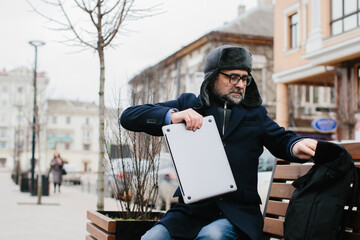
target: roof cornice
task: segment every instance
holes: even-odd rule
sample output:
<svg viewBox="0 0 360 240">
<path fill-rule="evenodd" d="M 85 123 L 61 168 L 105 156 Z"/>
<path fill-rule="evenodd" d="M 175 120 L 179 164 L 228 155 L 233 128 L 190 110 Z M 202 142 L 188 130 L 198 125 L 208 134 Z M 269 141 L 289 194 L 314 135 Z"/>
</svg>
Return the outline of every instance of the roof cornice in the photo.
<svg viewBox="0 0 360 240">
<path fill-rule="evenodd" d="M 161 61 L 159 64 L 163 64 L 166 66 L 174 62 L 178 59 L 198 49 L 202 46 L 209 42 L 227 42 L 248 44 L 263 45 L 273 45 L 273 37 L 258 36 L 241 34 L 236 33 L 232 33 L 217 31 L 213 31 L 204 35 L 193 42 L 187 45 L 173 54 Z"/>
<path fill-rule="evenodd" d="M 264 36 L 260 36 L 250 35 L 238 33 L 233 33 L 217 31 L 211 31 L 194 41 L 187 45 L 182 48 L 153 66 L 149 67 L 141 72 L 143 72 L 156 66 L 156 65 L 167 66 L 175 62 L 179 59 L 185 56 L 198 49 L 207 43 L 212 42 L 229 42 L 239 44 L 248 44 L 273 46 L 273 37 Z M 132 78 L 132 80 L 136 78 L 138 74 Z"/>
</svg>

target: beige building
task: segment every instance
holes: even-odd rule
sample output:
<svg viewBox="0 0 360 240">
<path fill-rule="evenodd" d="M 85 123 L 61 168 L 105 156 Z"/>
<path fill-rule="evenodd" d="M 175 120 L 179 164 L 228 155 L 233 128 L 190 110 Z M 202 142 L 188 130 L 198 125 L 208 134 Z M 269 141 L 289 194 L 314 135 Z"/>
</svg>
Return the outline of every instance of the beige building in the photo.
<svg viewBox="0 0 360 240">
<path fill-rule="evenodd" d="M 47 149 L 46 148 L 47 162 L 49 163 L 55 149 L 60 152 L 62 158 L 70 164 L 78 167 L 80 171 L 96 171 L 98 167 L 99 149 L 99 139 L 98 122 L 99 112 L 97 104 L 84 102 L 64 100 L 48 100 L 46 133 Z"/>
<path fill-rule="evenodd" d="M 274 72 L 273 79 L 277 86 L 276 120 L 281 125 L 305 135 L 328 139 L 354 139 L 360 128 L 357 123 L 357 115 L 359 111 L 360 39 L 360 0 L 349 1 L 331 0 L 283 0 L 275 2 L 274 17 Z M 311 128 L 310 121 L 318 118 L 333 119 L 337 120 L 337 128 L 331 131 L 332 127 L 327 126 L 328 132 L 320 128 Z"/>
<path fill-rule="evenodd" d="M 253 55 L 253 75 L 257 82 L 263 100 L 263 104 L 267 107 L 270 117 L 275 117 L 276 88 L 271 79 L 273 71 L 273 12 L 271 0 L 266 1 L 259 1 L 259 6 L 246 12 L 243 6 L 239 7 L 239 16 L 232 21 L 202 36 L 153 66 L 146 69 L 130 80 L 130 83 L 135 93 L 141 93 L 142 99 L 138 102 L 132 102 L 132 104 L 136 104 L 154 101 L 154 102 L 170 100 L 178 97 L 181 93 L 188 92 L 199 94 L 200 86 L 204 78 L 203 69 L 204 60 L 207 54 L 213 49 L 222 45 L 227 44 L 244 47 L 251 51 Z"/>
<path fill-rule="evenodd" d="M 34 72 L 24 67 L 20 67 L 9 71 L 3 69 L 0 73 L 0 168 L 14 169 L 14 166 L 18 166 L 22 169 L 30 169 L 30 160 L 32 156 L 32 125 L 34 109 L 33 107 L 34 89 L 33 83 L 34 77 Z M 37 72 L 37 91 L 38 113 L 38 122 L 40 126 L 40 136 L 44 136 L 45 132 L 42 127 L 44 121 L 46 106 L 46 96 L 45 91 L 49 80 L 44 72 Z M 36 141 L 36 146 L 35 159 L 40 159 L 43 157 L 38 150 L 45 148 L 45 142 Z"/>
</svg>

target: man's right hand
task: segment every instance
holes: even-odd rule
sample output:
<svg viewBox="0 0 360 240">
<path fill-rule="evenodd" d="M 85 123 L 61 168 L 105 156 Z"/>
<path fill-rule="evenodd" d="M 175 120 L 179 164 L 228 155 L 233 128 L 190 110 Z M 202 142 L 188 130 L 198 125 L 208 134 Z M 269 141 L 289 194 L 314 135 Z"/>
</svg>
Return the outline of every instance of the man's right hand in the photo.
<svg viewBox="0 0 360 240">
<path fill-rule="evenodd" d="M 185 121 L 186 125 L 186 129 L 189 130 L 196 131 L 196 130 L 201 128 L 203 121 L 203 116 L 198 113 L 194 110 L 190 108 L 185 110 L 177 112 L 173 112 L 171 115 L 171 122 L 174 123 L 180 123 Z"/>
</svg>

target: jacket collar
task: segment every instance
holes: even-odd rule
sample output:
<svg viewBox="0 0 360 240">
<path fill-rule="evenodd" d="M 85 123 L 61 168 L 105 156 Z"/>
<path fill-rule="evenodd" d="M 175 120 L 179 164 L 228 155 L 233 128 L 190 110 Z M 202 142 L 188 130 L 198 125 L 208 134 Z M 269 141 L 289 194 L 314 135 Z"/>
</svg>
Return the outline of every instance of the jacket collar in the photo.
<svg viewBox="0 0 360 240">
<path fill-rule="evenodd" d="M 228 125 L 229 126 L 226 126 L 225 134 L 222 136 L 222 140 L 225 140 L 235 129 L 240 123 L 243 119 L 247 111 L 247 109 L 241 104 L 237 105 L 233 105 L 232 110 L 230 121 Z M 210 106 L 205 112 L 206 115 L 213 115 L 215 119 L 219 132 L 220 134 L 221 132 L 222 126 L 222 122 L 221 122 L 218 110 L 217 111 L 218 104 L 216 104 L 215 99 L 212 95 L 209 100 L 210 100 Z"/>
</svg>

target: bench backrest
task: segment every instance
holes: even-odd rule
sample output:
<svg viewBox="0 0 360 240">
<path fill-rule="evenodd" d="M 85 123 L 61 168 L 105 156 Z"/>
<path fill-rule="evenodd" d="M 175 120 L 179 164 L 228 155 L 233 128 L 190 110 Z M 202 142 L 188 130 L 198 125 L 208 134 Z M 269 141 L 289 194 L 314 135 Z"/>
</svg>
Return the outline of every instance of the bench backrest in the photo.
<svg viewBox="0 0 360 240">
<path fill-rule="evenodd" d="M 266 206 L 263 231 L 265 240 L 268 237 L 283 238 L 283 225 L 288 204 L 290 198 L 295 189 L 295 188 L 290 184 L 300 176 L 306 174 L 313 164 L 310 163 L 291 165 L 287 162 L 283 160 L 278 160 L 274 173 L 273 179 L 271 183 L 269 198 Z M 360 229 L 360 211 L 353 210 L 350 216 L 350 222 L 346 232 L 345 240 L 360 240 Z M 341 143 L 352 156 L 356 165 L 360 166 L 360 143 Z M 358 196 L 358 202 L 356 206 L 358 206 L 360 202 L 360 196 Z"/>
</svg>

